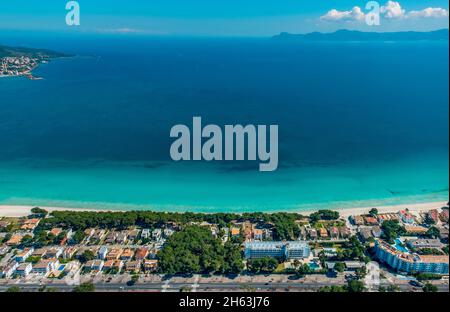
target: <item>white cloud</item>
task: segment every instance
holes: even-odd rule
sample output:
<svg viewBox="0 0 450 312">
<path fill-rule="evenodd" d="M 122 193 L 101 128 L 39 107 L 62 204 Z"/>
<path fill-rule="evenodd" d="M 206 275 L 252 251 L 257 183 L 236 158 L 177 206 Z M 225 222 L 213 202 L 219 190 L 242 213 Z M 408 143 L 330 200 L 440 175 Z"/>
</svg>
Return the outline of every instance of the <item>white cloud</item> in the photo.
<svg viewBox="0 0 450 312">
<path fill-rule="evenodd" d="M 142 32 L 142 30 L 129 28 L 119 28 L 117 29 L 111 29 L 105 30 L 105 32 L 118 33 L 124 34 L 131 33 L 138 33 Z"/>
<path fill-rule="evenodd" d="M 157 32 L 150 29 L 140 29 L 124 27 L 122 28 L 101 28 L 95 29 L 96 32 L 106 34 L 140 34 L 153 35 L 157 35 L 166 34 L 162 32 Z"/>
<path fill-rule="evenodd" d="M 441 8 L 432 8 L 431 7 L 418 11 L 410 11 L 408 14 L 409 17 L 418 18 L 422 17 L 425 18 L 442 18 L 447 17 L 449 16 L 449 12 L 445 9 Z"/>
<path fill-rule="evenodd" d="M 405 11 L 401 6 L 399 2 L 392 1 L 388 1 L 385 5 L 380 8 L 380 13 L 387 19 L 400 19 L 405 17 Z"/>
<path fill-rule="evenodd" d="M 356 6 L 350 11 L 339 11 L 335 9 L 333 9 L 329 11 L 324 15 L 320 17 L 321 20 L 330 21 L 359 21 L 364 20 L 365 14 L 363 13 L 361 8 L 357 6 Z"/>
<path fill-rule="evenodd" d="M 441 8 L 433 8 L 429 7 L 422 10 L 412 11 L 407 12 L 405 9 L 403 9 L 400 3 L 395 1 L 387 1 L 384 5 L 380 7 L 380 17 L 391 20 L 397 19 L 418 18 L 440 18 L 449 17 L 449 13 L 448 10 Z M 320 17 L 320 20 L 332 22 L 364 22 L 366 15 L 360 7 L 356 6 L 352 10 L 346 11 L 340 11 L 336 9 L 333 9 L 329 11 L 324 15 Z"/>
</svg>

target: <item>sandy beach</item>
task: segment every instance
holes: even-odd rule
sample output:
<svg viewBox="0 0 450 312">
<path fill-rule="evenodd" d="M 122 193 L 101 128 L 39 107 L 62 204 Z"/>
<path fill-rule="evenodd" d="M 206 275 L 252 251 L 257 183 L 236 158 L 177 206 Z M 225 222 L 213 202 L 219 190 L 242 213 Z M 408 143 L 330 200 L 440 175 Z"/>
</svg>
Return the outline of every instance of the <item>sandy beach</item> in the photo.
<svg viewBox="0 0 450 312">
<path fill-rule="evenodd" d="M 0 217 L 22 217 L 27 216 L 31 213 L 31 209 L 37 206 L 24 206 L 4 205 L 0 205 Z M 44 209 L 49 212 L 58 211 L 109 211 L 107 210 L 100 210 L 81 208 L 73 208 L 51 207 L 46 207 L 40 206 L 38 207 Z M 119 210 L 114 210 L 117 211 L 121 211 Z"/>
<path fill-rule="evenodd" d="M 417 214 L 421 212 L 425 212 L 431 209 L 439 209 L 447 205 L 447 201 L 442 201 L 438 202 L 419 203 L 383 206 L 376 206 L 380 214 L 381 213 L 385 213 L 396 212 L 402 209 L 408 208 L 413 214 Z M 36 206 L 22 206 L 4 205 L 0 205 L 0 217 L 21 217 L 29 215 L 31 209 Z M 346 218 L 352 215 L 357 215 L 367 213 L 372 207 L 360 207 L 358 208 L 351 208 L 337 209 L 342 217 Z M 55 211 L 122 211 L 120 210 L 104 210 L 80 208 L 45 207 L 40 207 L 50 212 Z M 308 215 L 315 211 L 301 211 L 300 214 Z"/>
<path fill-rule="evenodd" d="M 392 205 L 369 207 L 351 208 L 338 210 L 341 216 L 346 217 L 353 215 L 358 215 L 368 213 L 371 208 L 377 208 L 379 213 L 386 213 L 397 212 L 400 210 L 408 208 L 411 213 L 416 214 L 428 211 L 432 209 L 440 209 L 446 206 L 448 202 L 442 201 L 438 202 L 416 203 L 410 204 Z"/>
</svg>

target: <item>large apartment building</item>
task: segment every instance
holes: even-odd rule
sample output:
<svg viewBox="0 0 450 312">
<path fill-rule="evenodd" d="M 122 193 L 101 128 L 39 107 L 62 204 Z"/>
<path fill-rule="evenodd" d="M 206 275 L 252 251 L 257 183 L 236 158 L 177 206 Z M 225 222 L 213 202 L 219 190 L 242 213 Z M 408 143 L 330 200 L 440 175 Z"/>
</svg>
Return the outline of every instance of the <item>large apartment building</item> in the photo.
<svg viewBox="0 0 450 312">
<path fill-rule="evenodd" d="M 376 238 L 376 256 L 381 262 L 385 263 L 397 271 L 409 273 L 424 273 L 449 274 L 449 256 L 422 255 L 414 254 L 407 252 L 403 252 L 390 245 L 384 241 Z"/>
<path fill-rule="evenodd" d="M 269 241 L 265 242 L 256 241 L 245 243 L 245 257 L 249 259 L 254 258 L 260 258 L 269 257 L 291 259 L 300 259 L 309 257 L 310 253 L 310 249 L 307 242 L 301 241 L 274 242 Z"/>
</svg>

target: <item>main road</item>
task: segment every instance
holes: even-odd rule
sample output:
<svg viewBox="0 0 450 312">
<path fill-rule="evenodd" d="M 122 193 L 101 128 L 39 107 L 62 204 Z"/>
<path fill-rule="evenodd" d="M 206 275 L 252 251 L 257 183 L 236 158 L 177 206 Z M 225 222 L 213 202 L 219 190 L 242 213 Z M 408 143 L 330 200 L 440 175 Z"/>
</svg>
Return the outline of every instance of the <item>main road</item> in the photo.
<svg viewBox="0 0 450 312">
<path fill-rule="evenodd" d="M 177 282 L 171 283 L 161 282 L 155 283 L 138 283 L 132 286 L 127 286 L 122 283 L 103 283 L 95 284 L 96 291 L 104 292 L 113 291 L 173 291 L 178 292 L 184 290 L 191 290 L 195 289 L 197 292 L 217 290 L 218 291 L 243 291 L 247 290 L 264 291 L 316 291 L 320 288 L 329 285 L 329 283 L 294 283 L 290 282 L 272 283 L 232 283 L 228 282 L 224 283 L 196 283 L 196 284 Z M 32 284 L 12 283 L 7 285 L 0 285 L 0 291 L 4 291 L 13 286 L 18 286 L 24 291 L 38 291 L 44 286 L 39 284 Z M 69 292 L 73 290 L 73 285 L 51 283 L 53 284 L 45 285 L 58 291 Z M 421 289 L 407 284 L 398 285 L 402 291 L 421 291 Z M 439 292 L 449 292 L 449 284 L 437 284 Z M 381 286 L 388 287 L 389 283 L 382 283 Z"/>
</svg>

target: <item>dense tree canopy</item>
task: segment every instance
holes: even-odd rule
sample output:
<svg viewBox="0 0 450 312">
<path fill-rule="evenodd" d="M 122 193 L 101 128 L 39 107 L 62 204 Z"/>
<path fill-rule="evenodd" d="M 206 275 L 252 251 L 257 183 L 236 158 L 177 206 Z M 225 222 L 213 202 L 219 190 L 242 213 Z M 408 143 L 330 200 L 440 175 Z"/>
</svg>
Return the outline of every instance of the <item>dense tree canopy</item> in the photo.
<svg viewBox="0 0 450 312">
<path fill-rule="evenodd" d="M 112 212 L 106 211 L 102 212 L 82 211 L 55 211 L 51 213 L 51 218 L 46 218 L 41 222 L 40 227 L 47 229 L 56 226 L 71 228 L 75 230 L 83 230 L 87 228 L 97 227 L 104 228 L 127 228 L 131 226 L 156 227 L 171 222 L 186 224 L 193 222 L 207 222 L 217 224 L 225 225 L 233 221 L 250 221 L 256 223 L 260 222 L 276 224 L 280 225 L 289 224 L 287 229 L 280 229 L 280 236 L 284 237 L 295 234 L 293 228 L 293 222 L 302 218 L 302 215 L 295 213 L 275 213 L 271 214 L 263 213 L 246 213 L 242 214 L 226 213 L 216 213 L 212 214 L 192 213 L 188 212 L 182 213 L 164 212 L 142 211 Z"/>
<path fill-rule="evenodd" d="M 249 271 L 253 273 L 271 273 L 277 268 L 278 264 L 279 264 L 277 259 L 268 257 L 264 257 L 266 258 L 255 259 L 248 261 L 247 266 Z"/>
<path fill-rule="evenodd" d="M 406 233 L 406 229 L 401 225 L 400 224 L 398 220 L 387 220 L 383 222 L 381 227 L 383 231 L 383 235 L 386 240 L 390 243 L 394 243 L 394 240 L 400 236 L 405 234 Z"/>
<path fill-rule="evenodd" d="M 339 217 L 339 212 L 330 210 L 320 210 L 316 212 L 315 212 L 310 215 L 310 219 L 313 223 L 314 222 L 321 220 L 337 220 Z"/>
<path fill-rule="evenodd" d="M 343 261 L 348 260 L 353 260 L 358 259 L 362 261 L 365 259 L 365 248 L 357 238 L 356 236 L 351 236 L 348 242 L 343 243 L 342 248 L 338 250 L 336 255 L 335 257 L 331 257 L 331 260 Z"/>
<path fill-rule="evenodd" d="M 238 273 L 243 269 L 242 256 L 238 246 L 230 243 L 223 245 L 220 239 L 214 238 L 208 228 L 197 226 L 189 226 L 181 231 L 174 234 L 168 239 L 164 248 L 158 254 L 160 269 L 162 273 L 171 274 L 175 274 L 180 273 L 184 274 L 203 273 Z"/>
<path fill-rule="evenodd" d="M 430 238 L 438 238 L 440 235 L 440 231 L 437 227 L 433 226 L 429 228 L 426 233 L 426 236 Z"/>
<path fill-rule="evenodd" d="M 283 213 L 279 213 L 272 215 L 272 221 L 275 227 L 274 238 L 278 240 L 295 240 L 298 236 L 300 231 L 298 226 L 295 222 L 298 218 L 295 214 Z"/>
</svg>

